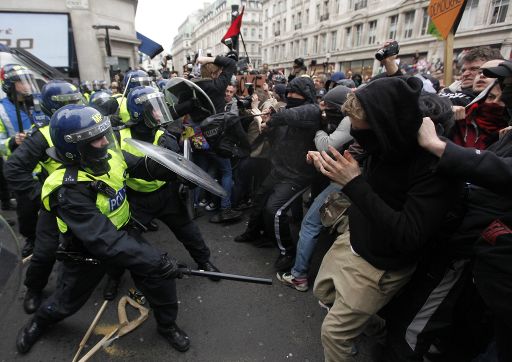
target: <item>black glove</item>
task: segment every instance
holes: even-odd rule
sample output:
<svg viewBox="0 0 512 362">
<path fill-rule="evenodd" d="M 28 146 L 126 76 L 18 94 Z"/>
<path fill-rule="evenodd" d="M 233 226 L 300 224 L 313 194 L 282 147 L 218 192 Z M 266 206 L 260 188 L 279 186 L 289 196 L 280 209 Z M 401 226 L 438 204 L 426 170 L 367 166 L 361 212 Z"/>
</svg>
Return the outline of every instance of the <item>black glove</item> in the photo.
<svg viewBox="0 0 512 362">
<path fill-rule="evenodd" d="M 182 278 L 183 274 L 180 270 L 180 265 L 175 258 L 168 256 L 166 253 L 161 256 L 161 259 L 158 273 L 156 278 L 164 278 L 162 279 L 171 278 Z"/>
<path fill-rule="evenodd" d="M 233 50 L 229 51 L 226 55 L 226 57 L 232 59 L 236 62 L 238 62 L 239 58 L 237 52 Z"/>
</svg>

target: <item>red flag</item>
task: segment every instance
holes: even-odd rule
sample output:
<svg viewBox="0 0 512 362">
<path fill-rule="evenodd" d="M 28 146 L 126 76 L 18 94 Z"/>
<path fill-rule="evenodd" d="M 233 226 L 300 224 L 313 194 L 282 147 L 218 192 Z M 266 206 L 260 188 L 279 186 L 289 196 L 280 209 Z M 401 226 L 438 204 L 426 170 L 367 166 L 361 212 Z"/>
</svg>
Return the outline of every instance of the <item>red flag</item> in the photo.
<svg viewBox="0 0 512 362">
<path fill-rule="evenodd" d="M 242 9 L 240 13 L 233 21 L 221 41 L 223 44 L 226 39 L 235 37 L 239 35 L 241 30 L 242 23 L 242 19 L 244 12 L 244 7 L 242 7 Z"/>
</svg>

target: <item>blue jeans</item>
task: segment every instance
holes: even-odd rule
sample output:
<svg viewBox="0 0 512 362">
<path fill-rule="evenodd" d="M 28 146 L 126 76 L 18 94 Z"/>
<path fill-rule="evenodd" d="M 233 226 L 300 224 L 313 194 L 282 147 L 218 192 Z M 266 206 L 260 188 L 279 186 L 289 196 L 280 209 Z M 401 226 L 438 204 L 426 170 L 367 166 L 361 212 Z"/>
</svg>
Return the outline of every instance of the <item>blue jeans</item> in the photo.
<svg viewBox="0 0 512 362">
<path fill-rule="evenodd" d="M 332 182 L 316 197 L 305 216 L 301 224 L 297 246 L 295 263 L 290 273 L 296 278 L 306 278 L 308 272 L 310 260 L 316 245 L 317 239 L 323 226 L 320 217 L 320 209 L 330 193 L 341 191 L 341 186 Z"/>
<path fill-rule="evenodd" d="M 216 166 L 218 171 L 221 175 L 221 183 L 222 187 L 226 190 L 228 196 L 221 198 L 221 209 L 231 208 L 231 196 L 233 184 L 232 168 L 231 163 L 229 158 L 224 158 L 217 155 L 211 151 L 200 151 L 194 153 L 193 158 L 195 163 L 200 167 L 207 172 L 209 167 L 212 163 Z M 196 199 L 198 198 L 198 194 L 196 191 Z"/>
</svg>

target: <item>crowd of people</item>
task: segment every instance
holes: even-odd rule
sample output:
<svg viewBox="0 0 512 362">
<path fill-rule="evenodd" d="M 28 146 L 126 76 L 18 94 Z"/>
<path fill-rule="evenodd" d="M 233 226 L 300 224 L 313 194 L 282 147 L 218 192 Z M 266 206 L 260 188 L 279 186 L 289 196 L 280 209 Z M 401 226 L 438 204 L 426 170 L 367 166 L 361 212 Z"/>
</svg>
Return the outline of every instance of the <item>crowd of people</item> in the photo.
<svg viewBox="0 0 512 362">
<path fill-rule="evenodd" d="M 142 233 L 159 228 L 156 218 L 166 225 L 184 246 L 199 268 L 211 272 L 213 282 L 219 269 L 210 261 L 210 249 L 193 217 L 211 211 L 211 223 L 233 223 L 248 218 L 246 230 L 232 241 L 276 249 L 276 277 L 282 284 L 304 293 L 310 289 L 327 312 L 319 333 L 327 362 L 351 361 L 358 352 L 357 338 L 364 335 L 377 339 L 381 348 L 380 361 L 512 361 L 509 337 L 512 332 L 512 220 L 509 184 L 511 174 L 512 61 L 504 59 L 498 50 L 483 46 L 469 49 L 461 60 L 462 70 L 456 82 L 445 86 L 429 73 L 405 74 L 392 53 L 382 59 L 383 72 L 371 78 L 337 72 L 330 74 L 311 74 L 301 58 L 295 60 L 290 74 L 264 66 L 249 85 L 237 71 L 237 54 L 231 50 L 226 56 L 196 58 L 195 72 L 165 72 L 166 78 L 153 76 L 140 69 L 112 78 L 109 90 L 105 82 L 83 82 L 78 86 L 64 80 L 51 80 L 39 91 L 29 68 L 14 64 L 3 66 L 2 88 L 8 96 L 0 101 L 2 210 L 16 207 L 19 231 L 25 238 L 23 257 L 32 255 L 25 277 L 24 310 L 34 315 L 20 331 L 16 341 L 19 353 L 27 353 L 49 326 L 75 313 L 83 306 L 104 275 L 108 276 L 104 291 L 106 300 L 115 300 L 120 279 L 126 269 L 153 309 L 159 332 L 177 351 L 188 351 L 191 339 L 176 324 L 178 306 L 174 279 L 181 277 L 178 261 L 150 244 Z M 191 152 L 192 161 L 221 183 L 225 196 L 216 196 L 168 170 L 125 140 L 141 140 L 183 155 Z M 43 291 L 57 259 L 62 265 L 55 292 L 44 300 Z M 301 226 L 296 236 L 291 225 Z"/>
</svg>

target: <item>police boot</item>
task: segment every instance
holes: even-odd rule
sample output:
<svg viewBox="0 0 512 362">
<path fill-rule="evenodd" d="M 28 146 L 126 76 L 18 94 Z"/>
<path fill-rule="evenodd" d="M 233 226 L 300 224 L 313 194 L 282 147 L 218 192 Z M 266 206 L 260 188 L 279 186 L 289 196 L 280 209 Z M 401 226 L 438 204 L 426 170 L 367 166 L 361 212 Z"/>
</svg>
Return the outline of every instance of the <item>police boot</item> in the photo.
<svg viewBox="0 0 512 362">
<path fill-rule="evenodd" d="M 103 296 L 105 300 L 109 300 L 110 301 L 115 299 L 118 293 L 118 288 L 120 283 L 120 279 L 116 279 L 111 277 L 112 276 L 107 276 L 107 281 L 103 291 Z"/>
<path fill-rule="evenodd" d="M 42 300 L 42 295 L 41 291 L 37 291 L 32 289 L 27 289 L 24 299 L 23 305 L 24 309 L 27 314 L 32 314 L 38 309 L 41 304 Z"/>
<path fill-rule="evenodd" d="M 182 330 L 174 323 L 168 327 L 158 327 L 158 332 L 170 343 L 172 347 L 181 352 L 184 352 L 188 350 L 190 346 L 190 340 L 187 334 Z"/>
<path fill-rule="evenodd" d="M 34 245 L 34 241 L 29 239 L 25 239 L 25 244 L 22 249 L 21 252 L 22 257 L 25 258 L 29 256 L 33 253 Z"/>
<path fill-rule="evenodd" d="M 28 352 L 31 348 L 37 341 L 41 337 L 45 330 L 47 325 L 43 322 L 39 321 L 35 318 L 33 318 L 19 331 L 16 342 L 17 349 L 19 353 L 24 354 Z"/>
</svg>

